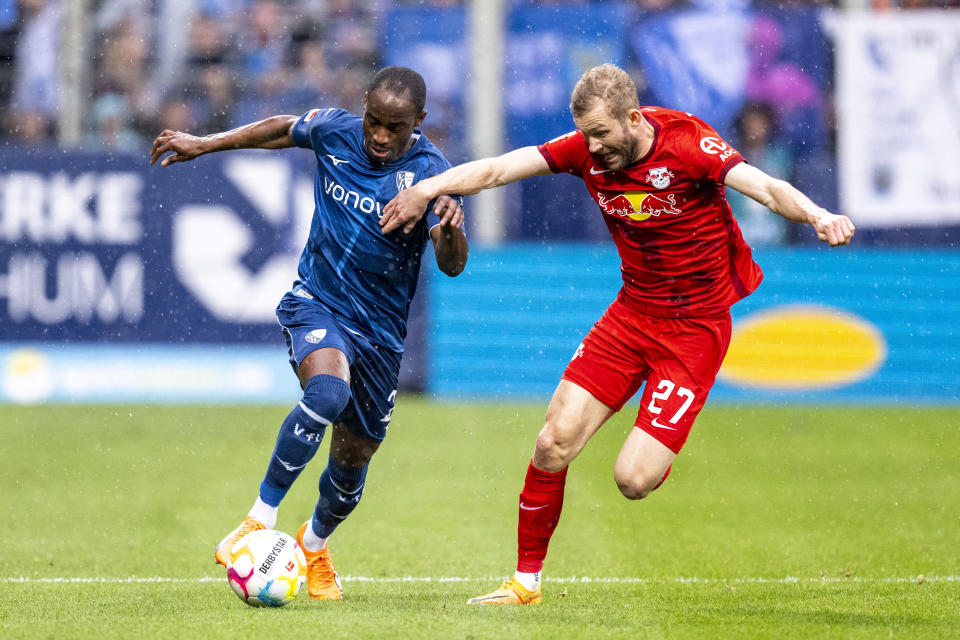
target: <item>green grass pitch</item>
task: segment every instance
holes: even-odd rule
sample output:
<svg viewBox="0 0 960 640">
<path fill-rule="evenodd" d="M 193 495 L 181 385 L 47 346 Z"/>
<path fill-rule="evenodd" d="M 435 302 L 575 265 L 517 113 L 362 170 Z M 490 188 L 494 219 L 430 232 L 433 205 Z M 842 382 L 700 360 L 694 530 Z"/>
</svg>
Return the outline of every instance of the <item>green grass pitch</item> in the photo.
<svg viewBox="0 0 960 640">
<path fill-rule="evenodd" d="M 564 513 L 548 554 L 542 607 L 467 608 L 465 599 L 494 587 L 514 569 L 517 496 L 545 405 L 442 404 L 405 396 L 400 401 L 387 439 L 374 459 L 362 504 L 330 540 L 347 595 L 340 603 L 313 603 L 305 594 L 282 610 L 247 608 L 233 595 L 213 557 L 213 545 L 240 520 L 252 503 L 285 407 L 0 407 L 2 542 L 0 628 L 2 638 L 705 638 L 957 638 L 960 631 L 960 409 L 709 407 L 702 413 L 668 483 L 643 502 L 622 499 L 612 479 L 613 462 L 634 415 L 627 409 L 605 426 L 570 468 Z M 292 533 L 311 512 L 325 447 L 305 471 L 281 509 L 278 528 Z"/>
</svg>

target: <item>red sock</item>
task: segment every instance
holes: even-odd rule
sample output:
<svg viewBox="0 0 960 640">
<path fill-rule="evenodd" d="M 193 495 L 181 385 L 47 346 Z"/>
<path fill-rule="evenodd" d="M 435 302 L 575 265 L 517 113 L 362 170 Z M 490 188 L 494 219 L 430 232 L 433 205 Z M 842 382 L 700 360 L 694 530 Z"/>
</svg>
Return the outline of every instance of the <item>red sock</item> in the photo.
<svg viewBox="0 0 960 640">
<path fill-rule="evenodd" d="M 561 514 L 567 467 L 558 472 L 544 471 L 534 467 L 532 461 L 528 467 L 524 486 L 519 501 L 518 542 L 518 556 L 517 571 L 529 573 L 541 571 L 550 539 Z"/>
</svg>

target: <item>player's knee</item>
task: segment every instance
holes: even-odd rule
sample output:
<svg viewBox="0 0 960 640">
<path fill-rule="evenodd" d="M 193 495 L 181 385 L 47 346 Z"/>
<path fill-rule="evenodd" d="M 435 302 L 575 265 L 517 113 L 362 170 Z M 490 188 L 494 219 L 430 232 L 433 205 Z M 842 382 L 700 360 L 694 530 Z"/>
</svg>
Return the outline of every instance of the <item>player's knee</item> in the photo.
<svg viewBox="0 0 960 640">
<path fill-rule="evenodd" d="M 631 500 L 638 500 L 647 497 L 653 488 L 645 484 L 637 482 L 631 479 L 626 480 L 617 480 L 618 487 L 623 496 Z"/>
<path fill-rule="evenodd" d="M 569 444 L 563 437 L 559 435 L 547 425 L 539 434 L 536 443 L 536 448 L 535 457 L 538 462 L 546 463 L 547 467 L 544 469 L 552 472 L 555 465 L 561 468 L 566 465 L 571 448 Z"/>
<path fill-rule="evenodd" d="M 536 441 L 536 449 L 538 453 L 545 454 L 552 452 L 556 444 L 553 434 L 544 429 L 539 434 Z"/>
<path fill-rule="evenodd" d="M 662 474 L 656 475 L 643 472 L 627 474 L 615 471 L 614 478 L 617 485 L 623 496 L 631 500 L 637 500 L 645 498 L 655 489 L 659 486 L 663 478 Z"/>
<path fill-rule="evenodd" d="M 322 374 L 311 377 L 304 388 L 304 393 L 299 406 L 304 415 L 302 427 L 308 431 L 317 432 L 322 432 L 325 427 L 335 421 L 346 406 L 350 396 L 350 389 L 348 384 L 343 380 L 335 376 Z"/>
</svg>

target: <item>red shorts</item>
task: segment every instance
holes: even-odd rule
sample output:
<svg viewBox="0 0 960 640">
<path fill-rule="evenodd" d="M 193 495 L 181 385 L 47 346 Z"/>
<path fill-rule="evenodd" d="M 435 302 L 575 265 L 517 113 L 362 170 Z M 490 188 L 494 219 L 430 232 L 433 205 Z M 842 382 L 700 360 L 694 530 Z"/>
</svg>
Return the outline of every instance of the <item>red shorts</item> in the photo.
<svg viewBox="0 0 960 640">
<path fill-rule="evenodd" d="M 703 406 L 728 348 L 731 334 L 730 314 L 705 318 L 664 318 L 642 314 L 628 308 L 618 300 L 612 304 L 584 339 L 561 377 L 580 386 L 616 412 L 645 384 L 635 425 L 678 454 L 685 442 L 695 418 Z"/>
</svg>

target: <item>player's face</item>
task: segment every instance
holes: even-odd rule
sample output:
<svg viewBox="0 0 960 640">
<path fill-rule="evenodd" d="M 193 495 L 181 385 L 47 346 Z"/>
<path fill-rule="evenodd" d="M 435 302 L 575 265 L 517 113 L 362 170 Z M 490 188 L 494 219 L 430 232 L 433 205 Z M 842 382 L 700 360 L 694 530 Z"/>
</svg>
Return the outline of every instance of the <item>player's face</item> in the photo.
<svg viewBox="0 0 960 640">
<path fill-rule="evenodd" d="M 574 118 L 575 125 L 584 135 L 590 152 L 597 163 L 609 170 L 617 170 L 622 169 L 639 159 L 640 138 L 630 116 L 621 120 L 611 116 L 603 102 L 597 100 L 595 106 L 579 118 Z"/>
<path fill-rule="evenodd" d="M 417 112 L 415 105 L 406 95 L 398 95 L 384 89 L 378 89 L 366 94 L 364 102 L 363 134 L 366 153 L 374 164 L 381 165 L 394 161 L 405 153 L 412 143 L 413 130 L 423 121 L 426 112 Z"/>
</svg>

